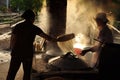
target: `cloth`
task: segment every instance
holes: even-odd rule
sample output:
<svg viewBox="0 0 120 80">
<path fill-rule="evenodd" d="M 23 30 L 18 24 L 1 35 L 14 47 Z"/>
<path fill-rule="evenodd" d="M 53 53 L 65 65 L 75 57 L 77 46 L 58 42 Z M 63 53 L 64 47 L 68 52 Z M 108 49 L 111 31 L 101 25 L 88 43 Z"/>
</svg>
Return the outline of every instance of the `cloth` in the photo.
<svg viewBox="0 0 120 80">
<path fill-rule="evenodd" d="M 101 49 L 105 42 L 106 43 L 113 43 L 113 36 L 112 32 L 107 25 L 105 26 L 104 26 L 102 30 L 101 29 L 98 36 L 98 40 L 101 41 L 96 45 L 93 47 L 92 46 L 92 50 L 94 53 L 92 57 L 92 61 L 90 62 L 92 62 L 92 66 L 93 66 L 97 67 L 99 64 L 99 57 L 101 50 Z"/>
<path fill-rule="evenodd" d="M 43 31 L 41 29 L 34 25 L 30 23 L 24 22 L 21 23 L 17 25 L 13 28 L 12 34 L 15 35 L 15 44 L 12 50 L 12 51 L 11 55 L 14 56 L 28 57 L 32 57 L 33 55 L 33 50 L 34 52 L 33 47 L 33 43 L 36 35 L 43 33 Z"/>
</svg>

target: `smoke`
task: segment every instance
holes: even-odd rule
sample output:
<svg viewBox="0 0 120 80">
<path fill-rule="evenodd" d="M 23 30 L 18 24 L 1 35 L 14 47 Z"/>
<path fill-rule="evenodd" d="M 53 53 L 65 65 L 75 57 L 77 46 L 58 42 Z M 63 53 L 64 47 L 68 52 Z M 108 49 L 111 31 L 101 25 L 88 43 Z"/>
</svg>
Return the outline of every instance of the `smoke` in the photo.
<svg viewBox="0 0 120 80">
<path fill-rule="evenodd" d="M 97 8 L 96 7 L 92 1 L 86 0 L 67 0 L 67 17 L 66 21 L 67 19 L 66 26 L 66 33 L 75 33 L 75 35 L 80 37 L 81 39 L 82 40 L 84 40 L 84 42 L 82 41 L 82 43 L 87 44 L 92 44 L 95 42 L 91 39 L 94 38 L 96 37 L 97 30 L 96 27 L 96 23 L 94 22 L 94 18 L 97 12 L 103 11 L 102 10 L 100 7 L 99 9 Z M 49 16 L 47 12 L 46 5 L 46 4 L 44 1 L 43 7 L 39 15 L 38 20 L 39 21 L 37 25 L 44 31 L 47 33 L 48 33 L 48 29 L 50 29 L 46 26 L 50 25 L 48 23 Z M 82 39 L 80 35 L 82 35 L 85 37 L 82 37 Z"/>
<path fill-rule="evenodd" d="M 96 14 L 96 10 L 93 4 L 91 3 L 93 2 L 87 2 L 87 0 L 67 0 L 67 17 L 66 21 L 67 19 L 66 26 L 66 33 L 75 33 L 76 37 L 75 37 L 75 41 L 72 41 L 74 42 L 70 44 L 78 43 L 81 44 L 86 45 L 86 44 L 90 45 L 94 43 L 94 41 L 92 40 L 96 35 L 95 33 L 97 32 L 96 25 L 94 21 L 94 17 Z M 48 23 L 49 16 L 47 12 L 46 6 L 45 2 L 43 6 L 43 7 L 39 15 L 38 20 L 39 21 L 37 25 L 45 32 L 48 33 L 48 29 L 50 29 L 46 26 L 50 25 Z M 71 45 L 70 50 L 72 47 L 72 45 Z M 61 49 L 63 48 L 60 45 Z M 78 40 L 77 42 L 76 40 L 77 38 Z M 69 51 L 68 48 L 67 51 Z M 78 42 L 79 41 L 81 42 Z"/>
<path fill-rule="evenodd" d="M 98 11 L 92 2 L 90 2 L 87 0 L 83 1 L 85 0 L 68 0 L 67 9 L 67 21 L 66 25 L 67 25 L 66 33 L 74 32 L 76 35 L 77 37 L 78 35 L 81 41 L 82 39 L 81 43 L 88 44 L 92 44 L 95 42 L 91 39 L 94 38 L 98 35 L 94 35 L 97 33 L 96 24 L 94 21 L 94 18 L 96 14 Z M 83 41 L 84 39 L 84 43 Z M 100 12 L 100 9 L 99 10 Z"/>
<path fill-rule="evenodd" d="M 97 36 L 96 33 L 98 32 L 96 26 L 96 22 L 95 24 L 94 18 L 97 12 L 96 13 L 97 8 L 96 10 L 94 6 L 92 3 L 88 2 L 84 2 L 84 0 L 67 0 L 67 18 L 66 29 L 66 33 L 75 33 L 76 36 L 75 39 L 69 41 L 63 42 L 58 42 L 58 46 L 61 48 L 64 53 L 66 53 L 70 51 L 74 53 L 74 49 L 72 48 L 76 48 L 83 49 L 84 47 L 93 45 L 95 41 L 93 39 Z"/>
<path fill-rule="evenodd" d="M 108 8 L 107 10 L 102 8 L 107 7 L 110 5 L 106 5 L 99 1 L 99 4 L 97 1 L 93 0 L 68 0 L 67 9 L 67 21 L 66 26 L 67 24 L 66 28 L 67 26 L 66 31 L 66 33 L 68 33 L 72 32 L 76 34 L 77 40 L 79 36 L 79 41 L 82 41 L 78 43 L 80 43 L 81 44 L 88 45 L 92 45 L 96 42 L 93 39 L 97 37 L 98 31 L 96 23 L 94 19 L 97 13 L 102 12 L 108 13 L 107 14 L 107 16 L 110 22 L 109 24 L 113 25 L 115 19 L 114 15 L 111 11 L 110 12 Z M 76 41 L 78 42 L 78 40 Z"/>
<path fill-rule="evenodd" d="M 48 29 L 49 21 L 48 22 L 49 17 L 48 12 L 46 6 L 46 0 L 44 0 L 43 6 L 42 7 L 41 12 L 39 12 L 38 20 L 37 24 L 44 32 L 48 33 L 48 31 L 49 27 Z"/>
<path fill-rule="evenodd" d="M 100 12 L 104 12 L 108 14 L 108 20 L 109 18 L 111 24 L 111 21 L 113 25 L 114 20 L 114 15 L 110 14 L 112 13 L 108 11 L 104 11 L 106 10 L 102 8 L 108 5 L 101 4 L 103 5 L 98 5 L 96 4 L 100 4 L 102 3 L 97 2 L 97 0 L 67 0 L 67 16 L 66 21 L 67 19 L 66 26 L 66 33 L 75 33 L 75 35 L 76 35 L 74 39 L 64 42 L 58 42 L 58 45 L 63 52 L 63 54 L 65 54 L 70 51 L 74 53 L 75 53 L 74 49 L 76 48 L 77 49 L 82 49 L 86 47 L 87 45 L 87 48 L 95 44 L 94 38 L 96 38 L 98 34 L 98 31 L 96 23 L 94 19 L 97 13 Z M 40 27 L 44 32 L 48 33 L 48 29 L 50 28 L 47 27 L 49 22 L 48 23 L 49 16 L 47 12 L 46 5 L 43 5 L 43 7 L 40 13 L 40 15 L 38 19 L 39 21 L 38 26 L 40 26 Z M 95 63 L 91 62 L 92 56 L 94 56 L 93 54 L 89 53 L 87 54 L 83 57 L 80 58 L 82 58 L 91 66 L 95 65 L 93 64 Z M 52 55 L 56 55 L 58 56 L 62 54 L 57 53 L 53 50 L 55 47 L 51 50 L 49 50 L 45 53 L 51 55 L 52 53 Z M 117 42 L 120 41 L 120 40 L 116 39 Z M 56 54 L 53 54 L 54 52 Z M 101 0 L 103 1 L 105 0 Z"/>
<path fill-rule="evenodd" d="M 95 17 L 98 12 L 105 12 L 103 8 L 103 7 L 96 5 L 97 4 L 96 1 L 92 0 L 67 0 L 67 17 L 66 21 L 67 19 L 66 26 L 66 33 L 75 33 L 76 36 L 74 40 L 73 44 L 77 43 L 81 44 L 79 46 L 89 46 L 94 45 L 95 41 L 94 40 L 95 37 L 96 39 L 98 32 L 96 25 L 97 26 L 95 21 L 94 20 Z M 49 16 L 46 9 L 46 4 L 44 4 L 42 9 L 40 13 L 39 20 L 39 24 L 38 24 L 41 28 L 42 29 L 47 33 L 49 28 L 46 26 L 50 25 L 48 23 Z M 109 15 L 110 17 L 109 16 L 110 22 L 112 22 L 113 24 L 114 20 L 114 16 Z M 84 47 L 80 47 L 82 48 Z"/>
</svg>

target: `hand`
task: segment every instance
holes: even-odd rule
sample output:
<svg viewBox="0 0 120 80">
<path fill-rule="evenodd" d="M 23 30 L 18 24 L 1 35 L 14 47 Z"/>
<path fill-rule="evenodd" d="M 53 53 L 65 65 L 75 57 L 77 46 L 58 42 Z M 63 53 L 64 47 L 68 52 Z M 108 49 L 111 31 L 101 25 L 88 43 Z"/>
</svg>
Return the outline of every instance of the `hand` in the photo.
<svg viewBox="0 0 120 80">
<path fill-rule="evenodd" d="M 66 34 L 61 36 L 57 38 L 57 41 L 64 42 L 62 41 L 67 41 L 72 39 L 76 36 L 75 35 L 74 33 L 69 33 L 71 34 Z"/>
<path fill-rule="evenodd" d="M 83 56 L 89 51 L 91 50 L 89 49 L 85 50 L 81 50 L 83 51 L 79 54 L 82 56 Z"/>
</svg>

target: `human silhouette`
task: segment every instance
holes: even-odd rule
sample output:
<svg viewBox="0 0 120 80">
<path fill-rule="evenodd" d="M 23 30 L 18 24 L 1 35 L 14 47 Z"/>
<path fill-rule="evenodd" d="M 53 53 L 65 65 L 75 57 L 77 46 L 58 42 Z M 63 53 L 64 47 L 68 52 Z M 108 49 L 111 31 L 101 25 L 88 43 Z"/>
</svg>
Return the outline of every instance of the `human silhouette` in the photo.
<svg viewBox="0 0 120 80">
<path fill-rule="evenodd" d="M 53 42 L 59 41 L 63 41 L 62 38 L 60 40 L 59 38 L 57 39 L 50 36 L 45 33 L 38 27 L 33 24 L 35 20 L 35 13 L 30 9 L 27 10 L 23 13 L 21 17 L 24 19 L 25 19 L 25 21 L 18 24 L 13 28 L 11 36 L 10 49 L 11 47 L 11 60 L 9 69 L 8 73 L 7 78 L 6 80 L 14 80 L 17 72 L 18 72 L 19 69 L 22 62 L 24 74 L 23 76 L 23 80 L 31 80 L 31 72 L 33 57 L 34 50 L 33 47 L 33 43 L 35 39 L 35 36 L 38 35 L 41 37 L 45 38 L 46 40 L 55 41 Z M 74 34 L 72 33 L 70 37 L 73 38 L 74 38 Z M 66 40 L 68 39 L 63 39 Z"/>
<path fill-rule="evenodd" d="M 107 24 L 109 21 L 107 18 L 107 17 L 106 13 L 102 12 L 101 12 L 97 14 L 95 20 L 97 24 L 98 30 L 99 28 L 99 33 L 97 39 L 94 40 L 97 40 L 97 45 L 96 43 L 93 47 L 83 50 L 82 49 L 81 55 L 84 56 L 87 52 L 91 51 L 96 53 L 94 55 L 92 61 L 94 63 L 93 67 L 97 68 L 99 61 L 99 56 L 101 49 L 105 42 L 106 43 L 113 43 L 113 36 L 112 32 L 108 26 Z"/>
</svg>

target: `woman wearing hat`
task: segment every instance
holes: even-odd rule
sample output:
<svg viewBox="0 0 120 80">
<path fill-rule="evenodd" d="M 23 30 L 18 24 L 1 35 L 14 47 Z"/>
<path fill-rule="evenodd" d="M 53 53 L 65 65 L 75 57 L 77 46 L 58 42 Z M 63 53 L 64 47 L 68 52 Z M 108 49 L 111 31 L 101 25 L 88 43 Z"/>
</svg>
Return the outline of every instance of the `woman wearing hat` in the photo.
<svg viewBox="0 0 120 80">
<path fill-rule="evenodd" d="M 98 13 L 96 16 L 95 20 L 97 24 L 98 30 L 99 28 L 99 33 L 97 39 L 95 39 L 99 42 L 96 44 L 94 44 L 96 45 L 88 49 L 82 51 L 81 54 L 82 56 L 86 54 L 86 53 L 90 51 L 95 52 L 95 53 L 92 59 L 94 60 L 90 61 L 95 65 L 91 65 L 94 67 L 97 67 L 98 63 L 98 58 L 101 48 L 104 43 L 113 43 L 113 37 L 112 32 L 109 28 L 107 24 L 109 21 L 107 18 L 106 13 L 100 12 L 102 13 Z"/>
</svg>

